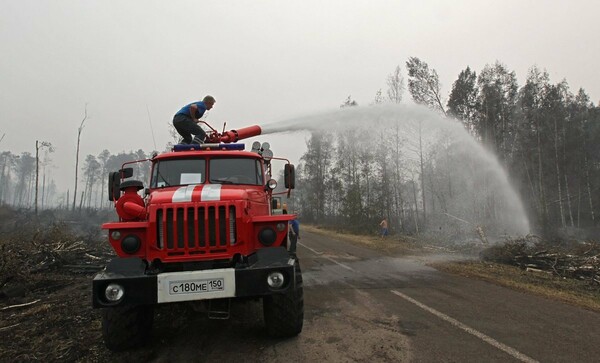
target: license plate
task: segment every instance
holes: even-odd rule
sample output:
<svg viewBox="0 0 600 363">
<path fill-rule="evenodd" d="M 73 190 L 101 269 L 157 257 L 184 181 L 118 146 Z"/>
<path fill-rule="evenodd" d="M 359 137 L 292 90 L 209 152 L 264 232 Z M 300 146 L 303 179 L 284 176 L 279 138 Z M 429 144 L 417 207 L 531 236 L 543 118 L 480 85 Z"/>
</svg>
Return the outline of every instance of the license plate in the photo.
<svg viewBox="0 0 600 363">
<path fill-rule="evenodd" d="M 186 294 L 194 294 L 217 291 L 225 291 L 225 280 L 221 278 L 218 279 L 193 280 L 187 281 L 176 281 L 170 282 L 169 287 L 169 295 Z"/>
<path fill-rule="evenodd" d="M 221 269 L 197 271 L 162 273 L 157 276 L 157 302 L 161 303 L 187 301 L 234 297 L 236 288 L 235 275 L 234 269 Z"/>
</svg>

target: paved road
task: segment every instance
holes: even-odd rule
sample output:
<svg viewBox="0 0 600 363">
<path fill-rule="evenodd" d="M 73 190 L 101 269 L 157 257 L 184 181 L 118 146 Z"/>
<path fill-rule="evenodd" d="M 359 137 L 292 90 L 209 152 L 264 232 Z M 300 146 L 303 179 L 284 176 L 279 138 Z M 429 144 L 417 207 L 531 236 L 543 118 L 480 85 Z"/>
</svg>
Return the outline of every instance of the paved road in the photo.
<svg viewBox="0 0 600 363">
<path fill-rule="evenodd" d="M 303 271 L 305 294 L 305 323 L 303 332 L 297 338 L 282 340 L 268 339 L 263 330 L 261 305 L 257 302 L 238 303 L 232 306 L 232 318 L 226 321 L 207 320 L 202 314 L 183 314 L 186 323 L 173 330 L 170 319 L 158 317 L 155 338 L 160 347 L 153 358 L 153 362 L 196 361 L 223 361 L 308 362 L 321 361 L 344 362 L 536 362 L 596 362 L 600 360 L 600 314 L 483 282 L 441 273 L 414 259 L 386 257 L 376 251 L 354 246 L 345 242 L 304 232 L 298 251 Z"/>
</svg>

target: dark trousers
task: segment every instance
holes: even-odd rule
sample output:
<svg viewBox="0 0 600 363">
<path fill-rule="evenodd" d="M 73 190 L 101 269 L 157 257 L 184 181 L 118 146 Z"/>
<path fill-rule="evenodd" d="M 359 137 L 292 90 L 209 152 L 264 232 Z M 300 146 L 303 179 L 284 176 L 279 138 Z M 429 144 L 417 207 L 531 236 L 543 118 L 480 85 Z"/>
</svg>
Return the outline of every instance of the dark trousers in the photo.
<svg viewBox="0 0 600 363">
<path fill-rule="evenodd" d="M 297 248 L 298 235 L 293 233 L 289 232 L 288 236 L 289 238 L 289 251 L 293 253 L 295 253 Z"/>
<path fill-rule="evenodd" d="M 182 143 L 187 144 L 191 144 L 194 136 L 198 139 L 203 142 L 205 141 L 206 134 L 202 128 L 192 120 L 192 119 L 189 115 L 179 114 L 175 114 L 173 121 L 173 125 L 177 132 L 183 137 Z"/>
</svg>

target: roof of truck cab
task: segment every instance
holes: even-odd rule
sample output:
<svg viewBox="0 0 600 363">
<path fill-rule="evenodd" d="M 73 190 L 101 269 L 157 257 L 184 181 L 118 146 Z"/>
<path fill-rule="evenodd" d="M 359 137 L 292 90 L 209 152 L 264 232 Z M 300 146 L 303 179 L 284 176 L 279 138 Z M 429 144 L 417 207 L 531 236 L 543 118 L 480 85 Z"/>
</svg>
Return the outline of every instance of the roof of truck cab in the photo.
<svg viewBox="0 0 600 363">
<path fill-rule="evenodd" d="M 256 153 L 247 151 L 229 150 L 191 150 L 189 151 L 175 151 L 165 152 L 157 155 L 153 160 L 174 159 L 182 159 L 198 157 L 244 157 L 249 158 L 262 159 L 261 155 Z"/>
</svg>

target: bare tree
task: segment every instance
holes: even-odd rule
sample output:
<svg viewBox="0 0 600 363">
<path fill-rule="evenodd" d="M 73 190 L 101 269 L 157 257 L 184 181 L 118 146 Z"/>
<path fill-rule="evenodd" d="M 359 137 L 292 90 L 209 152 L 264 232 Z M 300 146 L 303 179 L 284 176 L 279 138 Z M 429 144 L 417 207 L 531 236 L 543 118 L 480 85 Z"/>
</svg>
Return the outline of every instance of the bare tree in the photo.
<svg viewBox="0 0 600 363">
<path fill-rule="evenodd" d="M 90 208 L 93 195 L 93 186 L 102 178 L 100 173 L 102 167 L 94 155 L 87 155 L 87 156 L 84 162 L 83 170 L 86 181 L 84 193 L 87 199 L 84 203 L 87 203 L 87 208 Z"/>
<path fill-rule="evenodd" d="M 23 203 L 27 204 L 30 198 L 30 192 L 33 188 L 33 180 L 35 169 L 35 158 L 28 152 L 23 152 L 19 157 L 15 159 L 16 163 L 16 178 L 19 182 L 15 184 L 13 205 L 23 206 Z"/>
<path fill-rule="evenodd" d="M 54 150 L 52 146 L 49 142 L 42 141 L 42 142 L 36 140 L 36 167 L 35 190 L 35 214 L 37 217 L 38 211 L 38 201 L 39 179 L 39 150 L 42 148 L 46 147 L 51 152 L 55 151 Z"/>
<path fill-rule="evenodd" d="M 419 140 L 419 153 L 418 151 L 420 168 L 421 173 L 420 175 L 422 200 L 423 204 L 423 214 L 424 224 L 427 225 L 427 212 L 426 203 L 425 180 L 425 172 L 424 167 L 425 161 L 424 161 L 423 138 L 423 133 L 422 122 L 419 122 L 418 132 Z"/>
<path fill-rule="evenodd" d="M 5 151 L 0 154 L 1 169 L 0 172 L 0 205 L 5 204 L 7 195 L 11 184 L 11 178 L 10 174 L 12 169 L 15 167 L 16 163 L 17 156 L 13 154 L 9 151 Z"/>
<path fill-rule="evenodd" d="M 391 102 L 396 103 L 400 103 L 402 99 L 404 88 L 404 80 L 401 74 L 401 69 L 399 65 L 398 65 L 393 73 L 388 76 L 387 81 L 388 88 L 387 93 L 389 98 Z"/>
<path fill-rule="evenodd" d="M 78 129 L 78 135 L 77 142 L 76 155 L 75 176 L 75 185 L 74 189 L 73 198 L 72 210 L 74 211 L 76 206 L 77 186 L 78 182 L 78 166 L 79 160 L 80 140 L 81 132 L 82 132 L 84 125 L 85 120 L 86 122 L 87 116 L 87 105 L 86 103 L 84 112 L 84 116 Z"/>
<path fill-rule="evenodd" d="M 99 154 L 97 158 L 100 162 L 101 166 L 101 176 L 105 176 L 107 173 L 107 164 L 110 157 L 110 153 L 109 151 L 105 149 Z M 103 208 L 104 198 L 104 192 L 105 188 L 101 188 L 101 195 L 100 208 Z"/>
<path fill-rule="evenodd" d="M 384 100 L 382 95 L 382 91 L 380 88 L 376 93 L 374 100 L 373 99 L 373 104 L 375 105 L 382 104 Z"/>
<path fill-rule="evenodd" d="M 41 209 L 44 209 L 44 207 L 47 203 L 49 194 L 52 194 L 46 191 L 51 191 L 45 187 L 55 185 L 53 181 L 49 179 L 50 184 L 47 185 L 46 180 L 46 173 L 47 175 L 46 168 L 47 166 L 51 165 L 51 160 L 48 153 L 55 151 L 46 150 L 43 157 L 40 161 L 42 168 L 42 186 L 41 205 Z"/>
</svg>

